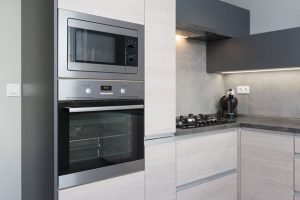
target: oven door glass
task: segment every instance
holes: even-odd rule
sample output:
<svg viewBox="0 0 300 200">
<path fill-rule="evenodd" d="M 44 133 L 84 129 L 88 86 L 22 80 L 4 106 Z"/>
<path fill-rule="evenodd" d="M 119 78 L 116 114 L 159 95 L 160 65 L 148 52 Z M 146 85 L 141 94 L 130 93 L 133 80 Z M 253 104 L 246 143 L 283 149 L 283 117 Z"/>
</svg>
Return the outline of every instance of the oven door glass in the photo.
<svg viewBox="0 0 300 200">
<path fill-rule="evenodd" d="M 143 141 L 144 135 L 144 109 L 131 109 L 122 110 L 122 106 L 117 110 L 108 110 L 105 106 L 105 111 L 89 111 L 71 112 L 68 108 L 61 109 L 60 114 L 59 153 L 59 175 L 63 175 L 91 169 L 104 167 L 137 160 L 144 158 L 144 145 Z M 87 109 L 94 109 L 92 106 Z"/>
</svg>

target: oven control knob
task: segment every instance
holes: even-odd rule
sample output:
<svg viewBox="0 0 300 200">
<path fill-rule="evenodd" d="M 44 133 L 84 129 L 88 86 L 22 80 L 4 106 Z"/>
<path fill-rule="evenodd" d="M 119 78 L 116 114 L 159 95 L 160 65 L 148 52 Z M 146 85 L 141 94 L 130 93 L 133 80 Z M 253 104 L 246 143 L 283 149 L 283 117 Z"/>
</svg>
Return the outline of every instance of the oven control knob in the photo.
<svg viewBox="0 0 300 200">
<path fill-rule="evenodd" d="M 87 95 L 91 94 L 92 90 L 90 88 L 86 88 L 85 92 L 87 93 L 85 94 L 89 94 Z"/>
<path fill-rule="evenodd" d="M 126 92 L 127 91 L 123 88 L 120 90 L 121 94 L 125 94 Z"/>
</svg>

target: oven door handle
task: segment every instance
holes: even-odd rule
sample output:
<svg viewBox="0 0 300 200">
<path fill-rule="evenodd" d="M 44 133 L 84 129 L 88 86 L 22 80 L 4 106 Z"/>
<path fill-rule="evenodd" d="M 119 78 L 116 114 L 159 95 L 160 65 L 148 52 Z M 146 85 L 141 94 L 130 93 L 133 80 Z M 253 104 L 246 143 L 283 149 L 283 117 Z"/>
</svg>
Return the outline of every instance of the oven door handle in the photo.
<svg viewBox="0 0 300 200">
<path fill-rule="evenodd" d="M 127 110 L 142 109 L 144 108 L 144 105 L 129 105 L 125 106 L 114 106 L 96 107 L 77 107 L 73 108 L 71 107 L 67 107 L 70 113 L 74 113 L 89 112 L 109 111 L 123 110 Z"/>
</svg>

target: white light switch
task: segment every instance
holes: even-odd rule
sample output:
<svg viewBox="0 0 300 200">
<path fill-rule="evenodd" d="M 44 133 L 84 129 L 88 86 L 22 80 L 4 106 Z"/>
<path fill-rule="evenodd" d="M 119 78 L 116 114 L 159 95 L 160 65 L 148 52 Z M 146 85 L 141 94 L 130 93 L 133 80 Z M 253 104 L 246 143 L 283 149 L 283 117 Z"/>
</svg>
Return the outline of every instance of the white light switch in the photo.
<svg viewBox="0 0 300 200">
<path fill-rule="evenodd" d="M 10 97 L 19 97 L 20 95 L 20 84 L 7 84 L 7 96 Z"/>
<path fill-rule="evenodd" d="M 250 94 L 250 86 L 237 86 L 237 94 Z"/>
</svg>

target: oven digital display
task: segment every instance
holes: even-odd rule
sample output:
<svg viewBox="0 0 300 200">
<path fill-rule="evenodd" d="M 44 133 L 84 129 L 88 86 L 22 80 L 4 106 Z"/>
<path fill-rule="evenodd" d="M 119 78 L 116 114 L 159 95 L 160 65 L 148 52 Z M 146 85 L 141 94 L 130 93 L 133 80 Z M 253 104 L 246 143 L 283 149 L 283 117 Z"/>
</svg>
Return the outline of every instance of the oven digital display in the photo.
<svg viewBox="0 0 300 200">
<path fill-rule="evenodd" d="M 112 86 L 106 85 L 102 85 L 101 87 L 101 91 L 112 91 Z"/>
</svg>

